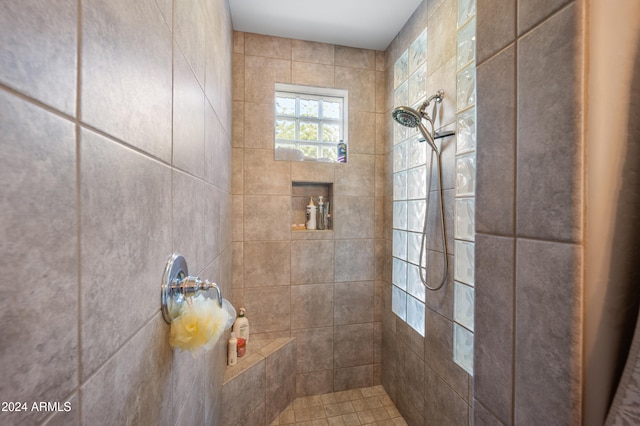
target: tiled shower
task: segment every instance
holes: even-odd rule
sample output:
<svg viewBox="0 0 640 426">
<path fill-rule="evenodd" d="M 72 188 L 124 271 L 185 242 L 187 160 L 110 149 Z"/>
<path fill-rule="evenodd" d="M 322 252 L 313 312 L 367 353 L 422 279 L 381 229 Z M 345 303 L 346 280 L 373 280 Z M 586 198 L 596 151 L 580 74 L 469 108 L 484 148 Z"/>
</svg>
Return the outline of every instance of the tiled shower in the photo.
<svg viewBox="0 0 640 426">
<path fill-rule="evenodd" d="M 169 350 L 168 329 L 159 312 L 159 282 L 167 255 L 178 250 L 187 257 L 192 272 L 217 281 L 235 306 L 246 306 L 255 339 L 296 337 L 295 393 L 302 397 L 381 384 L 409 424 L 524 424 L 542 420 L 546 424 L 579 422 L 582 220 L 582 63 L 584 4 L 572 1 L 553 0 L 536 7 L 525 1 L 490 1 L 461 19 L 464 0 L 424 0 L 385 52 L 381 52 L 232 31 L 226 0 L 124 1 L 56 0 L 43 7 L 38 1 L 4 2 L 0 11 L 1 46 L 12 46 L 11 53 L 3 49 L 0 79 L 2 150 L 9 158 L 0 174 L 12 189 L 2 199 L 2 252 L 15 268 L 15 279 L 3 281 L 5 327 L 2 332 L 2 398 L 71 401 L 71 412 L 30 413 L 26 420 L 38 424 L 92 424 L 108 418 L 111 423 L 172 424 L 221 424 L 221 386 L 225 362 L 224 341 L 201 359 Z M 394 269 L 394 230 L 400 229 L 396 209 L 394 188 L 394 174 L 422 166 L 416 162 L 394 169 L 395 131 L 389 114 L 395 105 L 395 63 L 425 33 L 424 81 L 428 93 L 444 89 L 438 128 L 458 131 L 457 138 L 443 139 L 444 193 L 451 270 L 444 290 L 424 295 L 424 322 L 409 324 L 393 308 Z M 349 89 L 349 160 L 347 164 L 312 164 L 273 160 L 273 85 L 277 82 Z M 320 233 L 291 231 L 295 182 L 331 184 L 334 227 Z M 475 158 L 477 182 L 473 191 L 458 192 L 457 163 Z M 458 101 L 459 77 L 473 66 L 476 74 L 476 106 Z M 473 361 L 455 362 L 455 329 L 473 335 Z M 459 61 L 460 41 L 468 41 L 473 21 L 477 35 L 477 56 Z M 455 272 L 461 243 L 476 265 L 466 277 Z M 545 110 L 552 89 L 560 87 L 572 93 Z M 456 305 L 456 292 L 474 293 L 466 310 Z M 460 141 L 471 127 L 477 128 L 476 148 Z M 17 284 L 29 294 L 28 307 L 23 304 Z M 547 358 L 558 368 L 545 369 Z M 437 245 L 428 255 L 440 256 Z M 476 309 L 470 324 L 468 309 Z"/>
</svg>

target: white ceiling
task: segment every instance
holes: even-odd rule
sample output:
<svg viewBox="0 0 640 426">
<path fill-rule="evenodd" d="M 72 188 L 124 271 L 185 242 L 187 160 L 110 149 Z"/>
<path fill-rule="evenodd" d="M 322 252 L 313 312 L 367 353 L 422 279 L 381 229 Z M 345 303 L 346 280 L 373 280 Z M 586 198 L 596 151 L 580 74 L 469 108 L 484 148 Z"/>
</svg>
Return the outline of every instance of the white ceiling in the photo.
<svg viewBox="0 0 640 426">
<path fill-rule="evenodd" d="M 229 0 L 234 30 L 290 38 L 377 50 L 385 50 L 413 13 L 422 0 L 290 0 Z"/>
</svg>

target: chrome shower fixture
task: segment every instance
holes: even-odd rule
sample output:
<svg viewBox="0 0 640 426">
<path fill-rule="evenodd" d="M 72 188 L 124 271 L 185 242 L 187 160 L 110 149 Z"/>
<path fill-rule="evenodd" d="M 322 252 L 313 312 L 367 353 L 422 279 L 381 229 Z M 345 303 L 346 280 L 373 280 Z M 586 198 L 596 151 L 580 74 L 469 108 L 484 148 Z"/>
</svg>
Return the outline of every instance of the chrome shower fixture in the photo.
<svg viewBox="0 0 640 426">
<path fill-rule="evenodd" d="M 456 133 L 451 131 L 446 131 L 439 134 L 435 132 L 435 122 L 437 114 L 437 104 L 442 102 L 444 94 L 444 90 L 439 90 L 433 95 L 425 100 L 417 110 L 413 108 L 405 106 L 399 106 L 394 109 L 392 113 L 393 119 L 403 126 L 411 128 L 418 128 L 425 140 L 430 146 L 432 150 L 427 176 L 426 189 L 427 195 L 426 200 L 425 215 L 422 233 L 418 267 L 420 278 L 426 289 L 434 291 L 438 290 L 446 284 L 448 277 L 448 270 L 449 266 L 444 213 L 442 175 L 441 152 L 435 143 L 435 139 L 453 135 Z M 428 216 L 431 191 L 431 163 L 435 153 L 436 159 L 436 163 L 438 171 L 438 182 L 439 212 L 441 220 L 441 236 L 444 249 L 443 257 L 443 271 L 441 279 L 436 286 L 432 286 L 427 282 L 426 271 L 426 265 L 423 265 L 423 258 L 427 233 Z M 427 107 L 434 102 L 432 117 L 426 112 Z M 431 131 L 428 130 L 423 123 L 423 119 L 431 125 Z"/>
<path fill-rule="evenodd" d="M 435 143 L 434 136 L 435 135 L 434 126 L 435 117 L 437 112 L 435 103 L 433 110 L 433 120 L 426 111 L 426 108 L 434 101 L 437 103 L 441 103 L 444 95 L 444 90 L 440 90 L 423 102 L 417 110 L 407 106 L 400 106 L 395 108 L 392 113 L 393 120 L 406 127 L 414 128 L 418 128 L 426 141 L 437 154 L 439 151 Z M 423 119 L 430 123 L 432 129 L 430 133 L 422 122 Z"/>
</svg>

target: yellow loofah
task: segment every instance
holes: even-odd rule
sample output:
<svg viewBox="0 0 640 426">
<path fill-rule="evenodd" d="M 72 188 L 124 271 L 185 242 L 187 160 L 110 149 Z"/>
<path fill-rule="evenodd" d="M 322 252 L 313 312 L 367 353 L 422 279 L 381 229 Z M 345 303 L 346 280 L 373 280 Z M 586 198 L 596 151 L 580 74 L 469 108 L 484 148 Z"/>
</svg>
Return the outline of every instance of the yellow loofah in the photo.
<svg viewBox="0 0 640 426">
<path fill-rule="evenodd" d="M 224 331 L 225 325 L 228 320 L 228 313 L 218 305 L 216 301 L 198 295 L 189 303 L 185 302 L 182 307 L 179 314 L 171 323 L 170 340 L 171 347 L 185 351 L 191 351 L 194 355 L 202 351 L 208 351 L 214 346 Z"/>
</svg>

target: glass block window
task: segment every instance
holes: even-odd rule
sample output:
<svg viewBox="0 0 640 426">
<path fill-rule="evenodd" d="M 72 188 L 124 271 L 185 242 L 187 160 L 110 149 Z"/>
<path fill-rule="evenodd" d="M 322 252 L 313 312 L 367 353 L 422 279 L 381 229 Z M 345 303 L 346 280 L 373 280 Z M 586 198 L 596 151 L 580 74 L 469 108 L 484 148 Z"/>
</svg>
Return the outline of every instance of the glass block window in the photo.
<svg viewBox="0 0 640 426">
<path fill-rule="evenodd" d="M 454 236 L 455 240 L 454 293 L 454 313 L 453 360 L 468 373 L 473 375 L 474 310 L 475 290 L 474 276 L 475 260 L 474 247 L 475 231 L 476 119 L 475 53 L 476 13 L 476 0 L 458 0 L 458 6 L 456 70 L 457 74 L 457 125 L 455 205 L 455 223 Z"/>
<path fill-rule="evenodd" d="M 426 292 L 419 276 L 419 260 L 422 228 L 425 215 L 426 196 L 427 156 L 426 144 L 419 142 L 420 137 L 417 130 L 393 123 L 393 233 L 392 252 L 393 256 L 392 297 L 392 311 L 423 337 L 425 333 L 425 312 Z M 413 106 L 421 104 L 427 97 L 427 30 L 425 29 L 401 55 L 394 65 L 394 106 L 408 105 Z"/>
<path fill-rule="evenodd" d="M 348 131 L 347 127 L 348 119 L 347 90 L 311 87 L 276 83 L 274 115 L 275 139 L 275 159 L 280 160 L 288 160 L 338 162 L 338 143 L 343 142 L 347 144 Z"/>
</svg>

